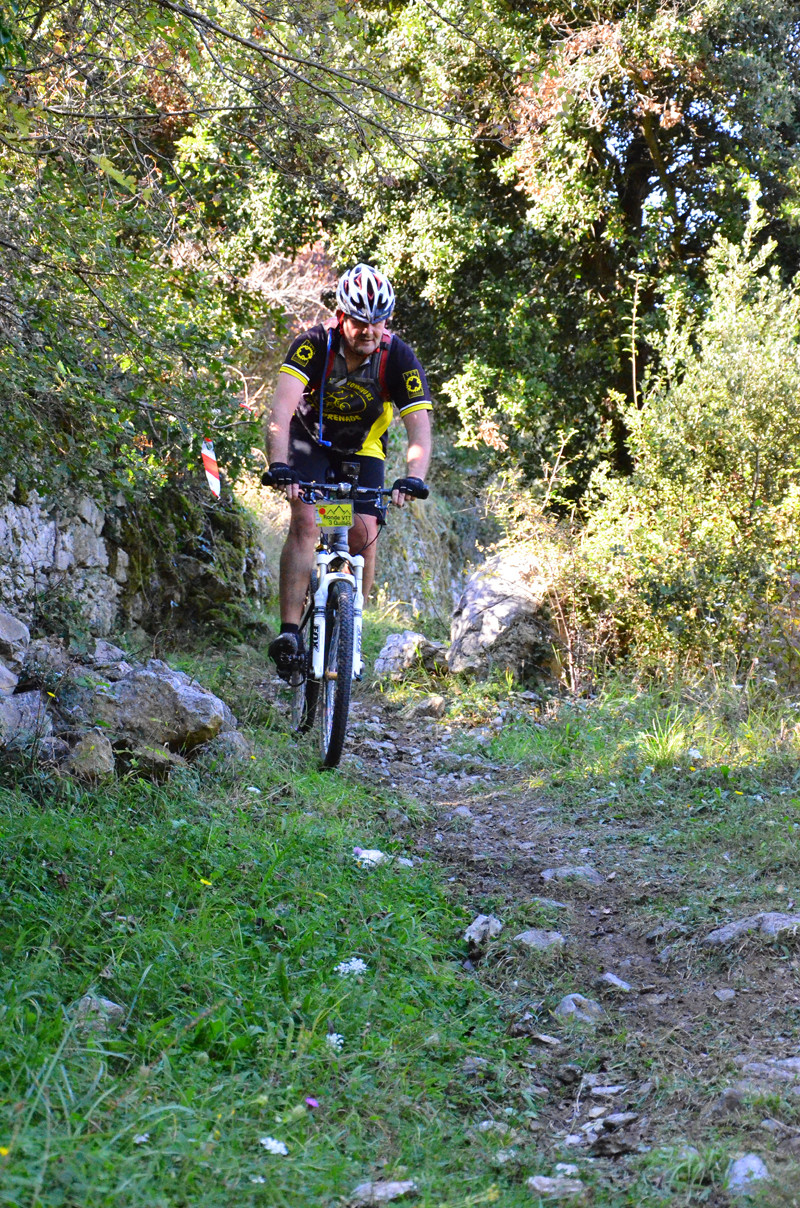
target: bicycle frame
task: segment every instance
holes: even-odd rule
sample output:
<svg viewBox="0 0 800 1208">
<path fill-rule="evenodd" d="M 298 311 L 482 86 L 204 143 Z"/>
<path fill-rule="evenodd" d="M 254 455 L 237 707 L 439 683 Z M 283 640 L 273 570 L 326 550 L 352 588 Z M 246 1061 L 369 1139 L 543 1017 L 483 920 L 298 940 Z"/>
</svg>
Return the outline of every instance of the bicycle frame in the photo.
<svg viewBox="0 0 800 1208">
<path fill-rule="evenodd" d="M 362 645 L 364 556 L 349 552 L 350 527 L 341 521 L 354 522 L 354 508 L 326 509 L 336 502 L 368 501 L 376 511 L 379 528 L 385 524 L 391 489 L 359 487 L 352 477 L 346 482 L 327 484 L 299 482 L 300 498 L 307 504 L 326 504 L 318 510 L 317 519 L 321 531 L 306 602 L 299 628 L 306 641 L 300 643 L 301 655 L 297 658 L 299 676 L 292 672 L 292 725 L 296 733 L 308 733 L 319 710 L 323 767 L 337 767 L 343 751 L 351 696 L 351 681 L 361 679 L 363 668 Z M 427 498 L 428 490 L 421 482 L 418 498 Z"/>
<path fill-rule="evenodd" d="M 352 679 L 360 679 L 363 669 L 361 647 L 364 599 L 362 589 L 364 560 L 363 556 L 350 554 L 347 544 L 347 528 L 339 528 L 323 532 L 316 551 L 315 562 L 317 577 L 317 589 L 306 613 L 300 624 L 303 629 L 311 613 L 311 669 L 314 678 L 319 680 L 323 678 L 326 635 L 326 608 L 331 584 L 339 579 L 352 583 L 354 594 L 354 653 Z M 347 571 L 333 567 L 336 562 L 348 564 L 353 570 Z"/>
</svg>

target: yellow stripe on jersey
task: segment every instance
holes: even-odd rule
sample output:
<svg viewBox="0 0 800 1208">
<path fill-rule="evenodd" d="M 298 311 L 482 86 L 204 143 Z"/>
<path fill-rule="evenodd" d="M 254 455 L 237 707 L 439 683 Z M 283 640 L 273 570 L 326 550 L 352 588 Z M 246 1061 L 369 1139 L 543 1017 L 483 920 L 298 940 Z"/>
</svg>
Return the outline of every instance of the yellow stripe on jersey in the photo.
<svg viewBox="0 0 800 1208">
<path fill-rule="evenodd" d="M 423 401 L 421 402 L 414 402 L 399 409 L 399 413 L 403 417 L 413 412 L 421 410 L 434 410 L 431 401 Z"/>
<path fill-rule="evenodd" d="M 304 374 L 290 365 L 285 364 L 281 366 L 280 372 L 288 374 L 307 384 L 309 380 L 308 376 Z"/>
<path fill-rule="evenodd" d="M 357 454 L 385 460 L 385 453 L 381 442 L 381 438 L 389 428 L 393 415 L 392 401 L 388 400 L 384 403 L 384 409 L 382 415 L 374 422 Z"/>
</svg>

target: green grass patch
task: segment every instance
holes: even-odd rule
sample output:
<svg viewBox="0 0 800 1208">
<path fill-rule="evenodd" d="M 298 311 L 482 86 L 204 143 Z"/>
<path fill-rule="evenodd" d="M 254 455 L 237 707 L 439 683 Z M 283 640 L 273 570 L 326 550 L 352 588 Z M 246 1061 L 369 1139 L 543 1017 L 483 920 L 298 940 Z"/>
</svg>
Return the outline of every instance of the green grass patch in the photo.
<svg viewBox="0 0 800 1208">
<path fill-rule="evenodd" d="M 0 934 L 3 958 L 0 1034 L 2 1203 L 34 1205 L 218 1205 L 223 1202 L 281 1205 L 334 1203 L 364 1177 L 415 1177 L 424 1204 L 488 1203 L 497 1186 L 505 1204 L 529 1203 L 518 1165 L 507 1171 L 493 1166 L 491 1147 L 468 1139 L 468 1125 L 493 1115 L 514 1119 L 529 1106 L 505 1083 L 513 1049 L 492 996 L 461 968 L 465 912 L 445 896 L 436 870 L 424 863 L 360 869 L 352 858 L 353 844 L 390 846 L 374 816 L 386 802 L 344 777 L 319 774 L 312 759 L 277 730 L 260 732 L 264 752 L 241 774 L 213 783 L 192 772 L 166 787 L 133 780 L 87 792 L 67 782 L 52 784 L 46 803 L 10 782 L 0 793 L 0 845 L 5 903 Z M 101 1030 L 81 1023 L 76 1005 L 85 994 L 109 998 L 123 1010 Z M 462 1069 L 470 1055 L 487 1059 L 478 1078 Z M 337 965 L 363 961 L 362 971 L 341 975 Z M 535 1169 L 533 1144 L 520 1158 Z"/>
</svg>

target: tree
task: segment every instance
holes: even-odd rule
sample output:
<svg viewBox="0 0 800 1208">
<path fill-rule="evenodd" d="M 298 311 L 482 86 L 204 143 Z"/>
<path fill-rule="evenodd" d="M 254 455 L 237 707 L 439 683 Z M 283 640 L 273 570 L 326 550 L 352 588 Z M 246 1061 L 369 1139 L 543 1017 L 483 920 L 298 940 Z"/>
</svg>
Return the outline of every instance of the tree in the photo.
<svg viewBox="0 0 800 1208">
<path fill-rule="evenodd" d="M 469 442 L 488 437 L 499 459 L 522 460 L 535 470 L 560 442 L 562 430 L 575 429 L 572 452 L 583 454 L 587 472 L 602 449 L 604 432 L 612 434 L 617 465 L 627 466 L 626 429 L 617 398 L 636 402 L 641 376 L 653 354 L 650 335 L 663 321 L 665 297 L 679 284 L 690 306 L 702 307 L 706 254 L 716 232 L 736 241 L 744 230 L 749 186 L 756 181 L 785 272 L 797 269 L 798 96 L 800 36 L 796 5 L 782 0 L 765 8 L 751 0 L 614 2 L 495 3 L 481 7 L 468 0 L 411 0 L 405 5 L 378 5 L 383 30 L 391 27 L 398 60 L 419 77 L 422 96 L 472 113 L 472 143 L 452 145 L 437 161 L 435 174 L 398 162 L 388 188 L 373 180 L 357 193 L 368 218 L 359 228 L 342 224 L 338 246 L 374 255 L 427 304 L 407 317 L 432 359 Z"/>
<path fill-rule="evenodd" d="M 237 367 L 265 324 L 265 307 L 244 280 L 256 255 L 299 245 L 319 231 L 347 155 L 342 130 L 365 151 L 377 138 L 410 154 L 424 113 L 412 98 L 402 99 L 384 79 L 380 55 L 353 69 L 361 24 L 335 3 L 313 0 L 300 10 L 282 0 L 265 6 L 230 0 L 200 7 L 168 0 L 22 0 L 0 28 L 3 58 L 0 85 L 0 233 L 8 278 L 2 309 L 7 337 L 0 355 L 0 386 L 5 408 L 4 438 L 21 478 L 50 487 L 88 475 L 111 489 L 148 489 L 196 458 L 205 433 L 216 436 L 220 458 L 234 471 L 256 438 L 254 424 L 239 408 Z"/>
</svg>

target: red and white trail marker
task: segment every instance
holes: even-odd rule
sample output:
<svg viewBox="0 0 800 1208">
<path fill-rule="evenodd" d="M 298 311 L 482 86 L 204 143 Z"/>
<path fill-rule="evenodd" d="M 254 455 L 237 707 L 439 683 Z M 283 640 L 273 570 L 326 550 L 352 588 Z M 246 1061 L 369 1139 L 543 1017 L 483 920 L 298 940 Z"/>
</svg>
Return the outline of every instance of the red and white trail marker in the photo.
<svg viewBox="0 0 800 1208">
<path fill-rule="evenodd" d="M 220 475 L 212 441 L 205 439 L 202 444 L 202 459 L 209 487 L 212 493 L 215 497 L 219 498 L 221 493 Z"/>
</svg>

